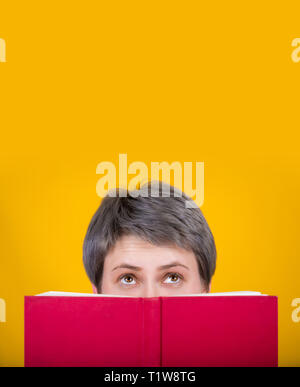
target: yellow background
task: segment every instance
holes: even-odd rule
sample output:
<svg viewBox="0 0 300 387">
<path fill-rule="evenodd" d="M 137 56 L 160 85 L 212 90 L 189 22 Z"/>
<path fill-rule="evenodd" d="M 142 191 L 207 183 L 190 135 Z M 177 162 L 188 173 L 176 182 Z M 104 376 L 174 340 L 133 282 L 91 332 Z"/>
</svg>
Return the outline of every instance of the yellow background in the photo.
<svg viewBox="0 0 300 387">
<path fill-rule="evenodd" d="M 81 251 L 83 239 L 90 219 L 101 201 L 96 194 L 96 165 L 102 161 L 110 161 L 118 165 L 118 153 L 128 153 L 128 162 L 143 161 L 150 167 L 151 161 L 205 161 L 205 195 L 202 210 L 214 234 L 218 252 L 217 268 L 211 291 L 256 290 L 279 297 L 279 365 L 300 365 L 300 324 L 292 322 L 292 300 L 300 295 L 300 247 L 299 243 L 300 195 L 299 114 L 300 64 L 291 60 L 292 40 L 300 35 L 300 1 L 205 2 L 201 1 L 31 1 L 15 2 L 0 0 L 0 35 L 7 43 L 7 63 L 0 63 L 0 257 L 0 297 L 7 302 L 7 323 L 0 323 L 0 365 L 23 365 L 23 297 L 50 290 L 90 292 L 91 288 L 83 268 Z"/>
</svg>

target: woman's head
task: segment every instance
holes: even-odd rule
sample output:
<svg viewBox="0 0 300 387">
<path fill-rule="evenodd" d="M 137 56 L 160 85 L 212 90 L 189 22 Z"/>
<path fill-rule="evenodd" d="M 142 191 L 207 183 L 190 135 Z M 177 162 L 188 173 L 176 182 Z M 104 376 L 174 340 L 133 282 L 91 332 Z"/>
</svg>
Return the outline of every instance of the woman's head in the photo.
<svg viewBox="0 0 300 387">
<path fill-rule="evenodd" d="M 95 289 L 100 293 L 147 297 L 199 293 L 209 291 L 211 279 L 214 273 L 216 264 L 216 250 L 213 236 L 203 215 L 199 208 L 186 208 L 186 201 L 190 199 L 185 194 L 171 186 L 160 182 L 155 192 L 151 183 L 147 183 L 138 190 L 132 191 L 117 190 L 115 197 L 106 196 L 93 217 L 87 231 L 83 247 L 83 258 L 86 271 Z"/>
</svg>

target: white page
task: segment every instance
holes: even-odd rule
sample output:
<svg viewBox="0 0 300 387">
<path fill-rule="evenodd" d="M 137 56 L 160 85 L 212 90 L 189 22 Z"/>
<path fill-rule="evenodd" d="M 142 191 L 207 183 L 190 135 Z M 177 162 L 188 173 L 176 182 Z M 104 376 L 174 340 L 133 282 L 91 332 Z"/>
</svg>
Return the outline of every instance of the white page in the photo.
<svg viewBox="0 0 300 387">
<path fill-rule="evenodd" d="M 176 295 L 173 297 L 188 296 L 260 296 L 265 295 L 260 292 L 254 291 L 234 291 L 230 292 L 226 292 L 210 293 L 193 294 L 181 295 Z"/>
<path fill-rule="evenodd" d="M 54 296 L 73 297 L 131 297 L 132 299 L 132 296 L 113 295 L 107 294 L 101 294 L 83 293 L 64 292 L 56 291 L 51 291 L 43 293 L 36 295 L 37 296 Z"/>
<path fill-rule="evenodd" d="M 75 297 L 125 297 L 136 298 L 138 297 L 118 295 L 102 294 L 80 293 L 64 292 L 54 291 L 50 291 L 48 292 L 39 294 L 36 296 L 52 296 Z M 173 297 L 196 296 L 255 296 L 264 295 L 259 292 L 253 291 L 234 291 L 234 292 L 212 293 L 190 294 L 177 295 L 167 296 L 169 297 Z"/>
</svg>

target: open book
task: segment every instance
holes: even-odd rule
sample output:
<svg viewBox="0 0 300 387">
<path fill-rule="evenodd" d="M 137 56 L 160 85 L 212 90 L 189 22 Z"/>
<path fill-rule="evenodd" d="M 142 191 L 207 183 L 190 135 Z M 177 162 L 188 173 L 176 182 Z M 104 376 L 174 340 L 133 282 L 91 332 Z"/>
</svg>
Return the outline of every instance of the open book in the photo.
<svg viewBox="0 0 300 387">
<path fill-rule="evenodd" d="M 82 297 L 90 296 L 107 297 L 131 297 L 132 299 L 132 296 L 113 295 L 107 294 L 100 294 L 80 293 L 66 292 L 54 291 L 50 291 L 48 292 L 43 293 L 36 295 L 39 296 L 49 296 Z M 240 296 L 263 295 L 259 292 L 255 291 L 236 291 L 232 292 L 212 293 L 191 294 L 187 295 L 175 295 L 171 297 L 196 296 Z"/>
<path fill-rule="evenodd" d="M 278 358 L 277 297 L 247 291 L 245 292 L 211 293 L 149 298 L 109 295 L 98 295 L 78 293 L 49 292 L 34 296 L 25 297 L 25 366 L 104 366 L 108 367 L 171 366 L 277 366 Z"/>
</svg>

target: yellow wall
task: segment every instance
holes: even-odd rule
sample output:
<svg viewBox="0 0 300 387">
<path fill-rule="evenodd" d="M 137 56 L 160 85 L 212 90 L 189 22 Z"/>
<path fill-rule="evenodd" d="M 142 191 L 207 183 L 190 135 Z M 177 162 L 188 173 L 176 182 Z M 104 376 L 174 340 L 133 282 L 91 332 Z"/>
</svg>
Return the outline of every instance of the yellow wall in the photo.
<svg viewBox="0 0 300 387">
<path fill-rule="evenodd" d="M 292 300 L 300 296 L 300 247 L 299 243 L 300 195 L 299 112 L 300 63 L 292 60 L 292 41 L 300 36 L 299 21 L 300 1 L 207 2 L 199 1 L 55 1 L 49 2 L 32 1 L 16 2 L 2 0 L 0 4 L 0 38 L 6 42 L 6 63 L 0 63 L 0 243 L 0 296 L 6 303 L 6 323 L 0 323 L 0 365 L 23 365 L 23 297 L 50 290 L 87 292 L 91 290 L 81 260 L 82 243 L 88 223 L 100 201 L 96 194 L 96 165 L 103 160 L 117 163 L 119 153 L 128 153 L 128 162 L 143 161 L 150 167 L 151 161 L 205 161 L 205 195 L 202 209 L 214 233 L 218 252 L 217 268 L 211 291 L 254 290 L 279 296 L 279 365 L 300 365 L 300 324 L 292 321 Z"/>
</svg>

